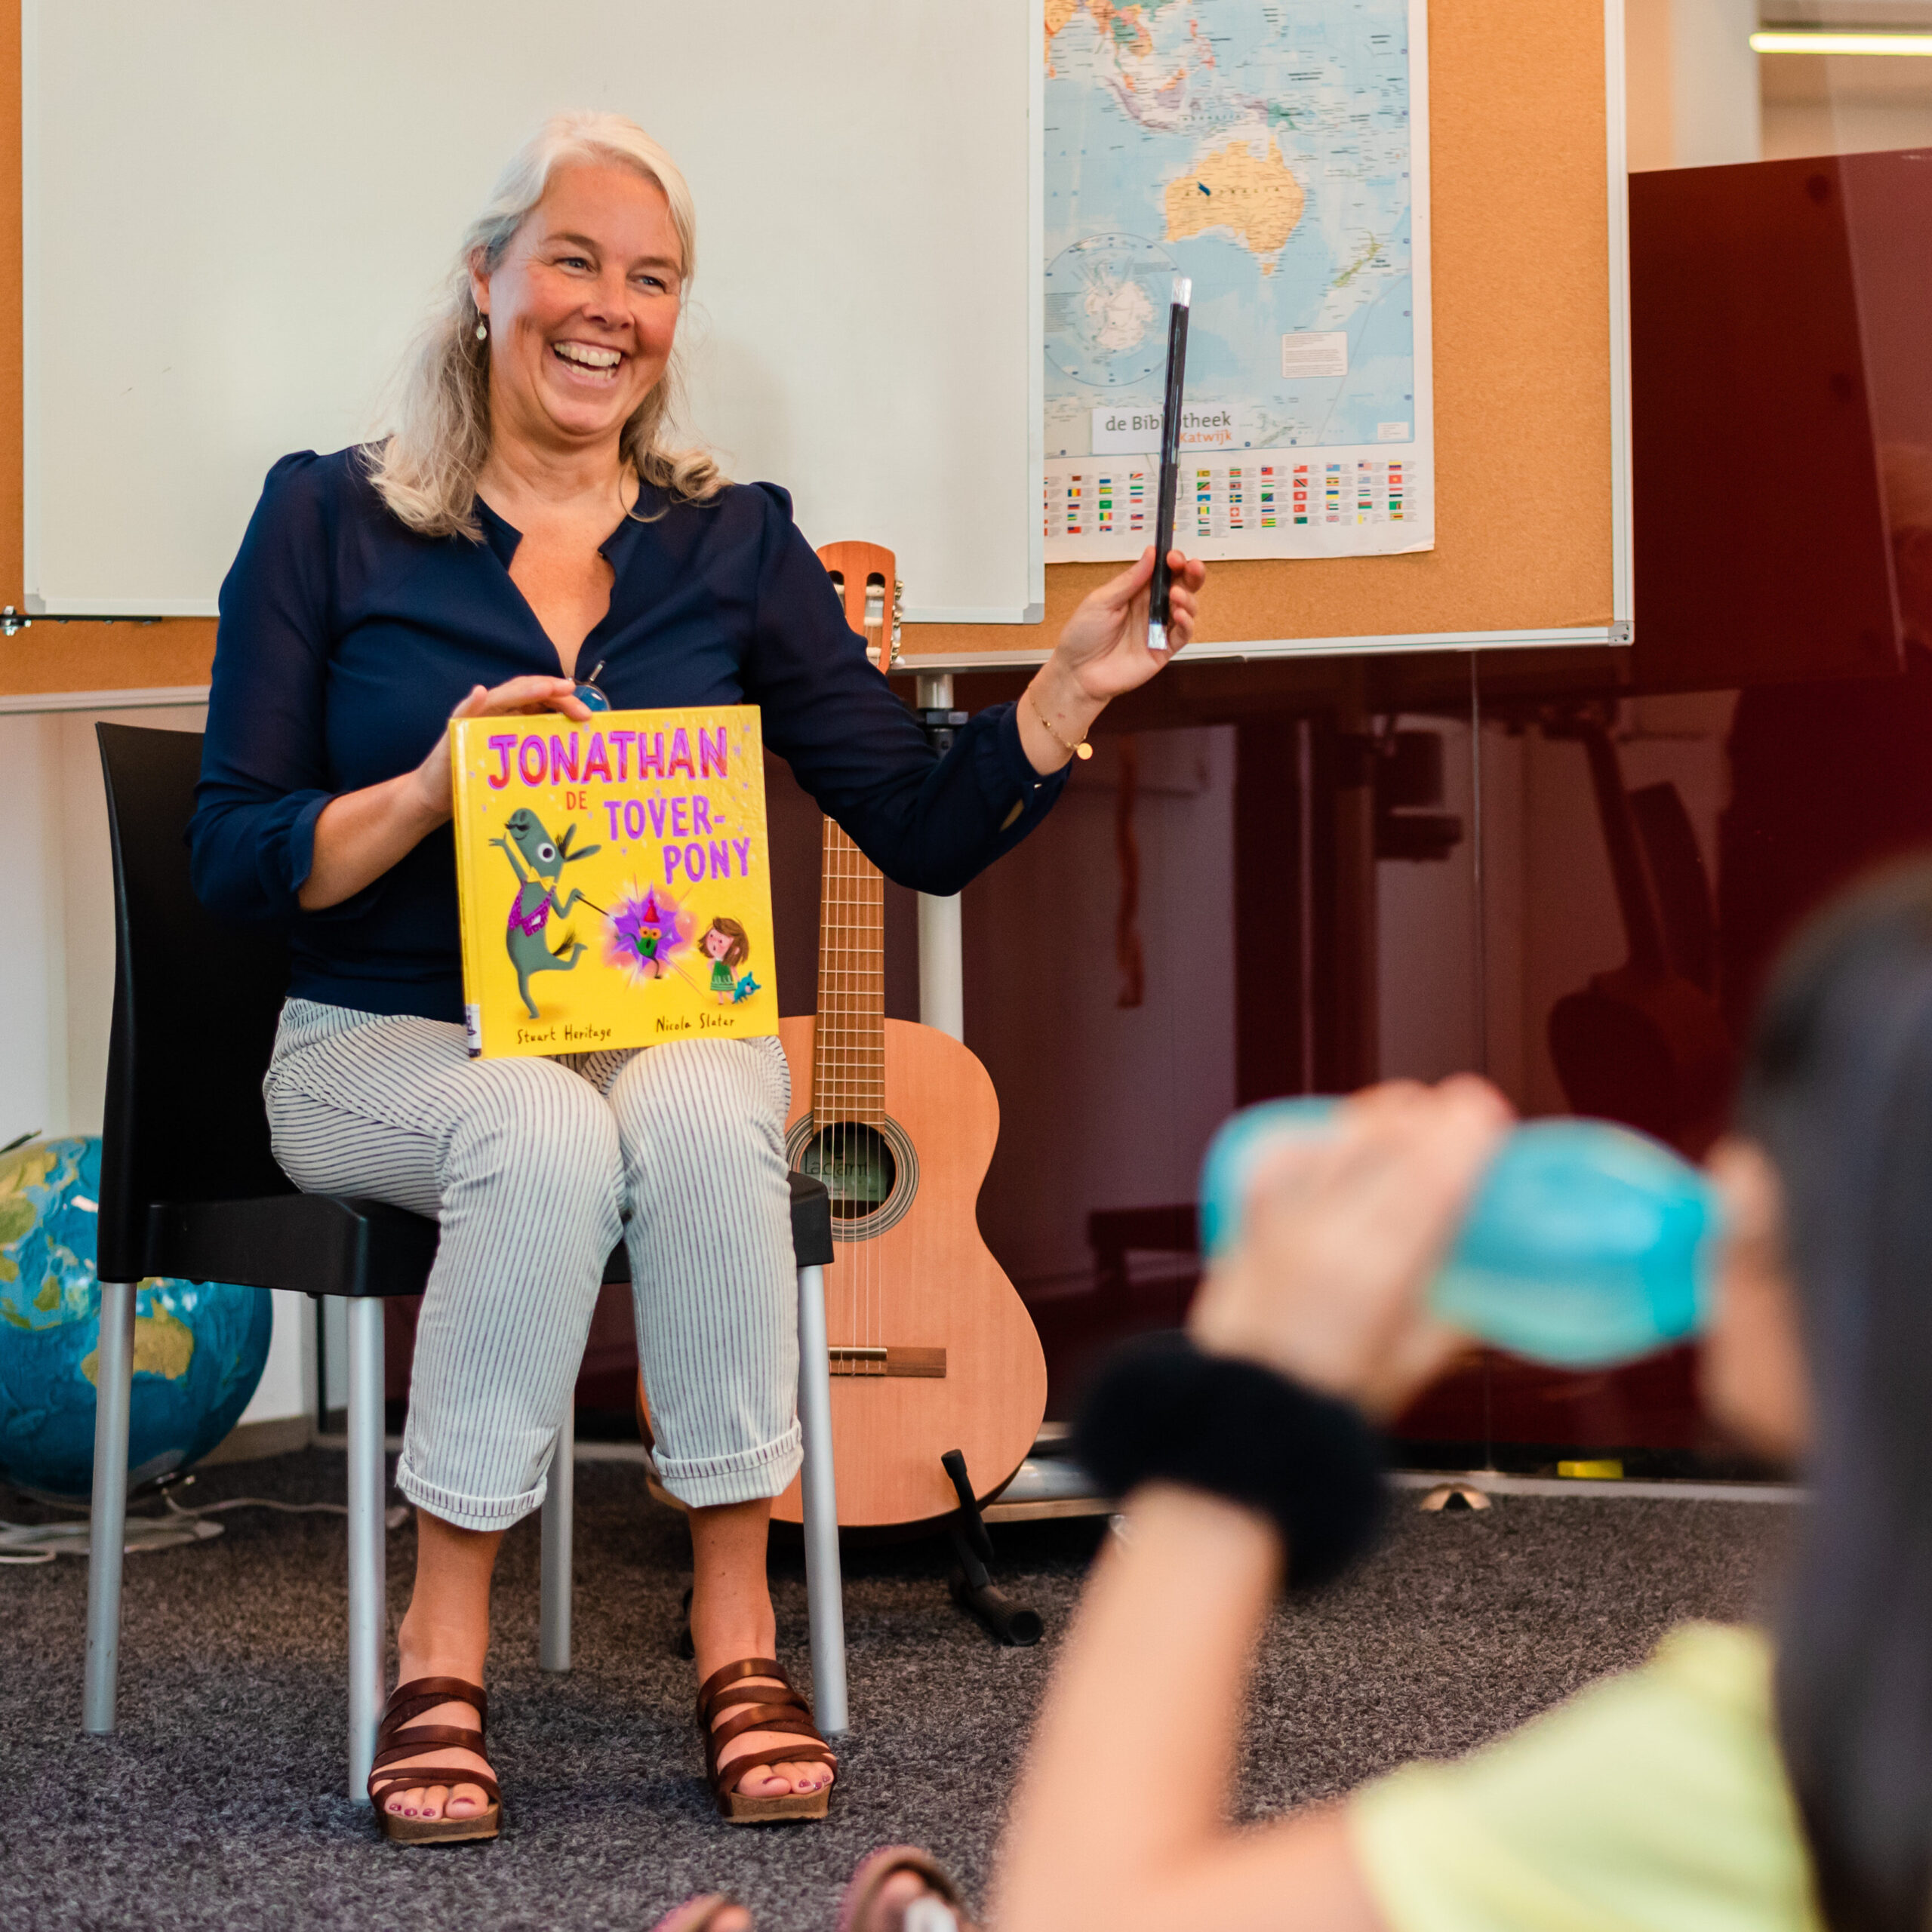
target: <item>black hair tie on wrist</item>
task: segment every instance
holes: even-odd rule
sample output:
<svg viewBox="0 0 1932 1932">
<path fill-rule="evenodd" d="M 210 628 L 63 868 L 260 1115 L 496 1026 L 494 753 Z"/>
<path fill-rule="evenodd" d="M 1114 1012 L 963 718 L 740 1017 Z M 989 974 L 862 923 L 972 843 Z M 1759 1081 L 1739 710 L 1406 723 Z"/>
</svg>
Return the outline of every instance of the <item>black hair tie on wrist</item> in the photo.
<svg viewBox="0 0 1932 1932">
<path fill-rule="evenodd" d="M 1107 1494 L 1122 1497 L 1145 1481 L 1166 1481 L 1201 1490 L 1266 1514 L 1278 1525 L 1287 1546 L 1290 1586 L 1309 1589 L 1331 1581 L 1373 1543 L 1383 1513 L 1385 1494 L 1380 1438 L 1353 1404 L 1317 1393 L 1254 1362 L 1202 1353 L 1183 1332 L 1169 1331 L 1139 1337 L 1113 1351 L 1086 1395 L 1075 1429 L 1078 1460 Z"/>
</svg>

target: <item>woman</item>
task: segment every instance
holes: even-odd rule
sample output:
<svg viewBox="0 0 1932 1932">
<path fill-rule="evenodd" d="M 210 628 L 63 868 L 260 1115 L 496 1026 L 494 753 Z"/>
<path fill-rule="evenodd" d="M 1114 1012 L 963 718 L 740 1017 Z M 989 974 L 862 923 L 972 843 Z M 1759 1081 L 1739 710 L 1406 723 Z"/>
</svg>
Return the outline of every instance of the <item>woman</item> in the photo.
<svg viewBox="0 0 1932 1932">
<path fill-rule="evenodd" d="M 1137 1420 L 1118 1406 L 1134 1370 L 1109 1371 L 1084 1424 L 1121 1471 L 1138 1474 L 1124 1537 L 1106 1555 L 1041 1719 L 1003 1860 L 1001 1932 L 1306 1927 L 1337 1932 L 1509 1932 L 1532 1927 L 1923 1932 L 1932 1899 L 1932 1428 L 1924 1386 L 1932 1322 L 1932 866 L 1876 881 L 1813 928 L 1784 963 L 1761 1017 L 1733 1137 L 1712 1154 L 1727 1226 L 1703 1369 L 1707 1406 L 1749 1445 L 1806 1465 L 1814 1496 L 1772 1642 L 1757 1630 L 1693 1624 L 1667 1636 L 1653 1659 L 1459 1764 L 1408 1766 L 1352 1796 L 1251 1832 L 1229 1831 L 1220 1808 L 1234 1763 L 1244 1665 L 1284 1575 L 1303 1567 L 1297 1519 L 1327 1559 L 1365 1531 L 1318 1513 L 1364 1466 L 1352 1415 L 1392 1413 L 1454 1346 L 1423 1312 L 1420 1293 L 1506 1120 L 1503 1103 L 1478 1081 L 1378 1091 L 1357 1100 L 1333 1147 L 1283 1156 L 1256 1189 L 1250 1241 L 1208 1284 L 1192 1321 L 1195 1388 L 1241 1382 L 1298 1420 L 1300 1459 L 1266 1436 L 1263 1475 L 1199 1458 L 1187 1476 L 1144 1389 Z M 1131 1777 L 1096 1775 L 1093 1767 L 1131 1761 Z"/>
<path fill-rule="evenodd" d="M 463 1048 L 446 720 L 550 709 L 581 719 L 580 669 L 620 707 L 760 703 L 766 740 L 889 877 L 949 894 L 1038 823 L 1099 710 L 1159 668 L 1143 645 L 1150 555 L 1089 596 L 1020 703 L 980 713 L 939 759 L 853 637 L 781 490 L 727 485 L 707 456 L 669 444 L 678 319 L 696 263 L 691 199 L 669 157 L 627 120 L 582 113 L 552 119 L 512 162 L 467 238 L 408 374 L 395 435 L 373 449 L 288 457 L 275 466 L 224 588 L 202 779 L 191 835 L 197 891 L 220 913 L 288 924 L 294 971 L 265 1092 L 277 1159 L 303 1189 L 375 1195 L 440 1220 L 441 1241 L 423 1306 L 398 1485 L 417 1507 L 417 1571 L 372 1789 L 386 1833 L 414 1841 L 494 1835 L 500 1804 L 483 1741 L 490 1574 L 503 1532 L 540 1502 L 608 1251 L 626 1239 L 660 1471 L 691 1513 L 694 1575 L 691 1617 L 715 1796 L 728 1817 L 823 1816 L 833 1762 L 777 1666 L 764 1564 L 770 1503 L 797 1469 L 796 1341 L 783 1132 L 789 1081 L 777 1040 L 679 1042 L 641 1052 L 471 1063 Z M 1177 636 L 1189 635 L 1201 568 L 1178 559 Z"/>
</svg>

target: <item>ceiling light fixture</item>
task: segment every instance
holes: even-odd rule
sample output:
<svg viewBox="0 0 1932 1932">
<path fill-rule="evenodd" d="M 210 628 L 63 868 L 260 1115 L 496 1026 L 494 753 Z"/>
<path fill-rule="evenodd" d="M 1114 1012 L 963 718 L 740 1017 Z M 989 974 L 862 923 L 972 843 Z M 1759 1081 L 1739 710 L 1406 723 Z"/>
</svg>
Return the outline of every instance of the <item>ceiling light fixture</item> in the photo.
<svg viewBox="0 0 1932 1932">
<path fill-rule="evenodd" d="M 1932 32 L 1916 32 L 1812 28 L 1764 27 L 1749 36 L 1750 47 L 1758 54 L 1795 54 L 1815 56 L 1932 56 Z"/>
</svg>

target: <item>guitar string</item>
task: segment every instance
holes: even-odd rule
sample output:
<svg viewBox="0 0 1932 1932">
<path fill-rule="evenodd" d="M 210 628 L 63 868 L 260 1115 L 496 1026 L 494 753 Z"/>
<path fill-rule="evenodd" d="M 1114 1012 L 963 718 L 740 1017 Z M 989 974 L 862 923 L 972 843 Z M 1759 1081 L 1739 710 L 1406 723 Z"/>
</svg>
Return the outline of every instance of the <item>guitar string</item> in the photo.
<svg viewBox="0 0 1932 1932">
<path fill-rule="evenodd" d="M 836 901 L 841 915 L 834 940 L 838 989 L 834 1008 L 841 1035 L 836 1048 L 840 1091 L 837 1118 L 842 1154 L 841 1168 L 849 1222 L 857 1220 L 853 1159 L 854 1137 L 851 1118 L 852 1079 L 845 978 L 851 907 L 849 860 L 841 829 L 835 825 L 832 835 L 839 885 Z M 853 1281 L 854 1340 L 862 1346 L 865 1340 L 864 1315 L 863 1248 L 848 1240 L 847 1246 Z"/>
<path fill-rule="evenodd" d="M 850 1070 L 844 1029 L 843 973 L 844 930 L 849 922 L 845 858 L 840 829 L 834 822 L 831 829 L 835 888 L 832 901 L 837 916 L 832 942 L 834 981 L 832 1008 L 835 1031 L 833 1048 L 835 1158 L 848 1221 L 851 1220 L 852 1180 L 849 1095 Z M 855 1342 L 863 1342 L 861 1256 L 849 1239 L 845 1243 L 851 1308 L 848 1331 Z"/>
<path fill-rule="evenodd" d="M 863 1088 L 865 1042 L 863 1032 L 854 1032 L 849 1064 L 853 1082 L 851 1103 L 855 1149 L 863 1176 L 858 1220 L 863 1229 L 870 1203 L 873 1151 L 864 1117 L 868 1094 Z M 852 931 L 846 936 L 850 1011 L 855 1026 L 863 1028 L 865 1014 L 853 971 L 857 964 L 859 931 L 863 919 L 863 881 L 855 848 L 847 840 Z M 865 1346 L 875 1345 L 874 1251 L 869 1239 L 860 1244 L 866 1325 Z"/>
<path fill-rule="evenodd" d="M 827 1131 L 832 1176 L 842 1198 L 850 1177 L 845 1160 L 841 1063 L 838 1041 L 838 981 L 839 927 L 842 921 L 842 869 L 836 824 L 828 817 L 826 829 L 829 908 L 833 917 L 833 930 L 827 937 L 826 956 L 829 977 L 826 1008 L 833 1023 L 834 1037 L 828 1041 Z M 855 1260 L 849 1241 L 844 1244 L 848 1336 L 856 1337 L 858 1325 L 857 1285 Z"/>
<path fill-rule="evenodd" d="M 844 1100 L 845 1070 L 841 1021 L 842 989 L 839 972 L 843 963 L 840 949 L 844 921 L 844 859 L 836 823 L 828 822 L 834 928 L 828 942 L 832 979 L 829 1008 L 835 1031 L 831 1048 L 833 1075 L 832 1118 L 835 1167 L 841 1192 L 841 1216 L 850 1221 L 849 1134 L 847 1129 Z M 848 1334 L 855 1343 L 860 1339 L 858 1256 L 849 1238 L 844 1244 L 848 1301 Z"/>
<path fill-rule="evenodd" d="M 864 881 L 856 847 L 848 836 L 842 838 L 848 881 L 848 929 L 844 938 L 847 992 L 844 1018 L 853 1030 L 848 1041 L 848 1115 L 854 1155 L 861 1175 L 855 1220 L 862 1230 L 870 1204 L 873 1148 L 866 1131 L 863 1026 L 866 1017 L 855 974 L 864 911 Z M 875 1346 L 874 1252 L 869 1240 L 862 1238 L 858 1245 L 865 1328 L 862 1346 Z M 866 1358 L 866 1371 L 870 1373 L 872 1364 Z"/>
<path fill-rule="evenodd" d="M 841 1061 L 844 1091 L 840 1121 L 846 1142 L 845 1168 L 851 1218 L 855 1233 L 863 1223 L 864 1204 L 862 1175 L 863 1144 L 857 1119 L 857 1071 L 851 1029 L 853 1018 L 849 973 L 851 963 L 851 929 L 856 912 L 856 881 L 852 868 L 850 843 L 841 831 L 838 843 L 842 883 L 841 908 L 844 915 L 838 938 L 841 974 L 840 1023 L 846 1034 L 841 1041 Z M 860 1345 L 869 1341 L 869 1284 L 866 1278 L 866 1251 L 862 1240 L 853 1249 L 860 1313 Z"/>
<path fill-rule="evenodd" d="M 862 912 L 860 879 L 850 837 L 841 838 L 846 875 L 847 930 L 842 936 L 847 978 L 841 1019 L 848 1030 L 845 1043 L 849 1083 L 848 1118 L 857 1161 L 863 1174 L 855 1187 L 854 1221 L 863 1323 L 860 1345 L 867 1348 L 873 1345 L 871 1249 L 862 1233 L 869 1194 L 871 1147 L 865 1132 L 860 1090 L 862 1057 L 862 1014 L 851 968 L 856 964 L 857 929 Z M 864 579 L 856 571 L 851 579 L 859 605 L 857 627 L 870 647 L 872 639 L 866 621 Z M 869 1358 L 861 1358 L 859 1372 L 869 1374 L 872 1366 Z"/>
<path fill-rule="evenodd" d="M 883 881 L 855 844 L 829 816 L 823 828 L 820 1035 L 815 1048 L 814 1103 L 822 1168 L 828 1164 L 851 1222 L 862 1224 L 883 1208 L 890 1188 L 874 1203 L 869 1184 L 880 1174 L 884 1139 Z M 884 1257 L 874 1254 L 872 1238 L 855 1226 L 846 1247 L 848 1333 L 861 1348 L 879 1347 L 887 1295 Z M 883 629 L 866 623 L 862 603 L 859 628 L 882 662 Z M 848 1360 L 848 1372 L 884 1374 L 885 1363 L 862 1356 Z M 863 585 L 848 576 L 848 594 L 864 597 Z"/>
<path fill-rule="evenodd" d="M 830 1190 L 835 1190 L 838 1177 L 835 1163 L 832 1091 L 835 1069 L 827 1020 L 830 1014 L 832 984 L 830 932 L 822 930 L 819 949 L 817 1020 L 814 1037 L 813 1109 L 813 1142 L 820 1178 Z M 821 824 L 821 922 L 833 919 L 835 886 L 829 818 Z M 849 1284 L 841 1275 L 831 1284 L 835 1294 Z M 838 1249 L 835 1244 L 833 1266 L 838 1266 Z M 834 1191 L 832 1206 L 835 1214 L 838 1198 Z"/>
<path fill-rule="evenodd" d="M 869 974 L 864 995 L 866 1026 L 866 1051 L 869 1058 L 869 1096 L 875 1118 L 871 1122 L 881 1184 L 878 1208 L 881 1211 L 891 1191 L 886 1174 L 887 1152 L 884 1135 L 883 973 L 875 984 Z M 865 959 L 883 964 L 882 881 L 869 863 L 858 855 L 866 899 Z M 868 1242 L 869 1281 L 874 1297 L 869 1342 L 874 1348 L 886 1345 L 886 1257 L 873 1240 Z M 889 660 L 883 627 L 869 632 L 877 664 L 883 669 Z M 888 1364 L 882 1361 L 875 1364 L 875 1373 L 885 1374 Z"/>
<path fill-rule="evenodd" d="M 873 1064 L 873 1056 L 880 1055 L 884 1022 L 872 1009 L 872 986 L 868 980 L 863 994 L 858 992 L 858 977 L 854 973 L 854 997 L 865 1031 L 860 1043 L 860 1054 L 867 1074 L 866 1097 L 879 1118 L 867 1118 L 866 1140 L 867 1166 L 883 1180 L 883 1094 L 875 1083 L 884 1067 Z M 855 844 L 852 848 L 852 883 L 854 886 L 854 900 L 864 900 L 854 908 L 862 915 L 862 930 L 851 937 L 863 943 L 863 955 L 854 946 L 854 967 L 860 957 L 872 958 L 884 936 L 873 934 L 875 898 L 870 865 Z M 880 1278 L 884 1262 L 872 1240 L 866 1243 L 866 1346 L 875 1349 L 883 1340 L 884 1281 Z M 884 638 L 871 624 L 866 624 L 866 641 L 878 666 L 884 663 Z M 883 1376 L 885 1364 L 873 1361 L 873 1371 Z M 885 1205 L 882 1193 L 878 1204 Z"/>
</svg>

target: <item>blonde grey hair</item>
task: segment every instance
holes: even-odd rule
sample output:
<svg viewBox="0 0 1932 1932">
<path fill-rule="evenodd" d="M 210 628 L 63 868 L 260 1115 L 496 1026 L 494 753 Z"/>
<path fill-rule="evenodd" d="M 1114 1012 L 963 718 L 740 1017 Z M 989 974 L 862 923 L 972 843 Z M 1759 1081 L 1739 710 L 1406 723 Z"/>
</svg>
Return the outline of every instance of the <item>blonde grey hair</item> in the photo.
<svg viewBox="0 0 1932 1932">
<path fill-rule="evenodd" d="M 486 279 L 544 194 L 555 170 L 574 163 L 613 164 L 631 168 L 664 193 L 681 254 L 681 289 L 688 290 L 696 266 L 696 217 L 688 183 L 668 153 L 632 121 L 616 114 L 577 110 L 549 118 L 509 162 L 483 211 L 469 226 L 449 273 L 398 375 L 389 437 L 368 450 L 371 478 L 389 509 L 411 529 L 429 537 L 461 534 L 479 541 L 482 533 L 473 509 L 476 481 L 489 455 L 491 434 L 488 389 L 490 342 L 477 339 L 478 315 L 471 284 L 472 265 Z M 679 355 L 675 349 L 669 365 L 620 430 L 620 451 L 641 478 L 680 500 L 703 500 L 715 494 L 725 481 L 711 454 L 700 448 L 672 447 L 671 435 L 684 389 Z"/>
</svg>

